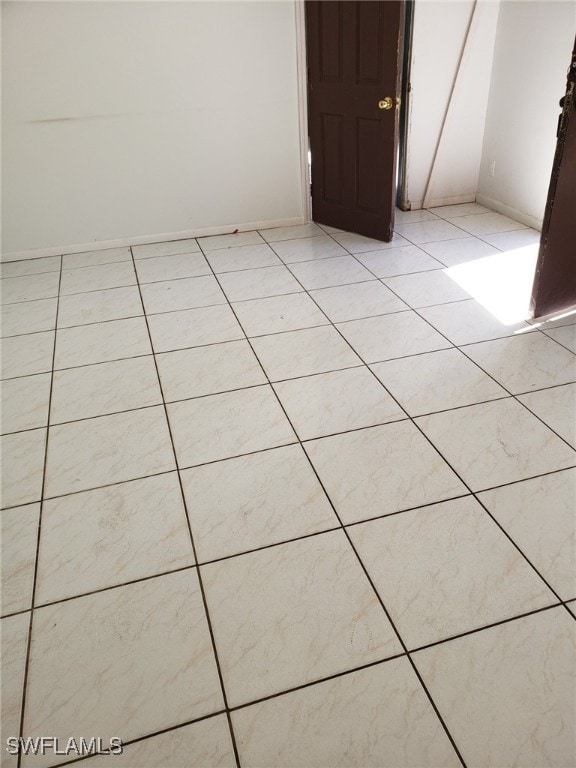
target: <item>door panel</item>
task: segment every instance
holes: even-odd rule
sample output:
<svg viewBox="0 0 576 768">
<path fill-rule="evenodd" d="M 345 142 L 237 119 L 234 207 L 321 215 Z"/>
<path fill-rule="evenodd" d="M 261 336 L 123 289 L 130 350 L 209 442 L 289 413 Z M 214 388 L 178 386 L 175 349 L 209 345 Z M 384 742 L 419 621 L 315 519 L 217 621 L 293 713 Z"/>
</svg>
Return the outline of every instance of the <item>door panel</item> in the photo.
<svg viewBox="0 0 576 768">
<path fill-rule="evenodd" d="M 571 309 L 576 306 L 576 99 L 576 39 L 567 81 L 567 88 L 563 103 L 563 110 L 559 124 L 556 148 L 543 223 L 538 259 L 533 287 L 531 307 L 533 316 L 538 317 Z"/>
<path fill-rule="evenodd" d="M 355 2 L 328 0 L 306 0 L 306 32 L 308 67 L 308 110 L 312 171 L 312 208 L 315 221 L 387 241 L 392 237 L 395 191 L 396 153 L 398 130 L 398 105 L 388 110 L 379 108 L 379 102 L 389 95 L 396 103 L 399 92 L 403 3 L 392 0 Z"/>
</svg>

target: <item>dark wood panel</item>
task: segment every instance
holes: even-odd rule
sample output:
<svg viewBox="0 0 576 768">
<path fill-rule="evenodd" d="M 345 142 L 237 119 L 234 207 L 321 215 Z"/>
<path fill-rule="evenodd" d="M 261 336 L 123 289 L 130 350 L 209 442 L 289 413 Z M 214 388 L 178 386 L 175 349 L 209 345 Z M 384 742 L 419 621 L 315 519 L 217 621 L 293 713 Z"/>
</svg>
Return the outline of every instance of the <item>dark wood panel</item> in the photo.
<svg viewBox="0 0 576 768">
<path fill-rule="evenodd" d="M 319 10 L 318 39 L 319 54 L 319 79 L 323 82 L 343 82 L 343 5 L 339 2 L 321 2 Z"/>
<path fill-rule="evenodd" d="M 358 209 L 370 213 L 377 214 L 382 196 L 382 186 L 381 181 L 373 172 L 373 168 L 381 163 L 382 153 L 381 121 L 376 119 L 358 118 L 356 124 L 357 166 L 355 204 Z"/>
<path fill-rule="evenodd" d="M 340 205 L 344 202 L 343 172 L 344 152 L 344 119 L 342 115 L 325 114 L 321 115 L 322 123 L 322 148 L 323 156 L 322 160 L 323 178 L 322 193 L 324 202 Z"/>
<path fill-rule="evenodd" d="M 384 57 L 382 47 L 384 42 L 383 27 L 383 9 L 380 2 L 358 2 L 355 7 L 356 15 L 356 83 L 361 84 L 379 85 L 382 81 L 382 64 Z"/>
</svg>

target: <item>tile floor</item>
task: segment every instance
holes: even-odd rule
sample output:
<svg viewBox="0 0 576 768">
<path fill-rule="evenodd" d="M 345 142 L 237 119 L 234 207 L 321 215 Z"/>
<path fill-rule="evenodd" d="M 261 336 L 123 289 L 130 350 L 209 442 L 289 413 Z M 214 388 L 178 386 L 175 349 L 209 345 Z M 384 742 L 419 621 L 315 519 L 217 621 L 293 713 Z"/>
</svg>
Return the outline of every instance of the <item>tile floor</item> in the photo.
<svg viewBox="0 0 576 768">
<path fill-rule="evenodd" d="M 551 323 L 504 325 L 455 282 L 446 269 L 536 242 L 538 233 L 473 203 L 398 214 L 396 238 L 388 244 L 314 224 L 2 264 L 2 596 L 3 734 L 8 736 L 103 737 L 119 736 L 126 744 L 123 756 L 90 756 L 88 765 L 142 768 L 242 768 L 511 766 L 568 768 L 575 765 L 574 703 L 576 606 L 574 523 L 576 488 L 576 314 Z M 14 757 L 2 749 L 2 766 L 53 766 L 72 762 L 76 754 Z"/>
</svg>

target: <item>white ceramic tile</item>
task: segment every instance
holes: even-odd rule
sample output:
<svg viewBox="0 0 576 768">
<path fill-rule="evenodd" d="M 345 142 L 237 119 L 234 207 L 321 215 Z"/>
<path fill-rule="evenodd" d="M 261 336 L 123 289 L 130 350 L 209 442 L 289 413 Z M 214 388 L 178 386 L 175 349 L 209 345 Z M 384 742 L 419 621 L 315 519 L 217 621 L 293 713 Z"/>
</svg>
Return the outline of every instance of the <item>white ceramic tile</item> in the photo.
<svg viewBox="0 0 576 768">
<path fill-rule="evenodd" d="M 0 263 L 0 277 L 16 277 L 36 274 L 50 272 L 58 272 L 60 269 L 60 256 L 35 259 L 30 259 L 23 261 L 6 262 Z"/>
<path fill-rule="evenodd" d="M 300 263 L 291 265 L 291 270 L 303 286 L 309 290 L 374 280 L 374 276 L 366 269 L 352 256 L 347 255 L 333 258 Z"/>
<path fill-rule="evenodd" d="M 147 313 L 157 313 L 196 308 L 226 303 L 226 298 L 222 292 L 214 276 L 202 276 L 204 277 L 189 278 L 152 283 L 141 286 L 142 299 Z"/>
<path fill-rule="evenodd" d="M 406 415 L 366 367 L 362 367 L 316 375 L 279 383 L 274 386 L 300 439 L 304 440 L 406 418 Z"/>
<path fill-rule="evenodd" d="M 36 596 L 36 605 L 63 599 L 193 565 L 194 559 L 179 482 L 175 471 L 165 474 L 110 486 L 46 501 L 43 509 Z"/>
<path fill-rule="evenodd" d="M 358 254 L 357 258 L 375 275 L 381 278 L 443 268 L 441 264 L 417 246 L 407 244 L 404 248 L 392 248 L 386 251 L 380 251 Z"/>
<path fill-rule="evenodd" d="M 331 237 L 325 236 L 306 238 L 273 243 L 273 249 L 285 263 L 289 264 L 346 255 L 346 250 Z"/>
<path fill-rule="evenodd" d="M 576 601 L 570 601 L 572 602 L 566 604 L 566 606 L 575 618 L 576 618 Z"/>
<path fill-rule="evenodd" d="M 576 384 L 568 384 L 518 396 L 519 400 L 523 403 L 536 415 L 565 440 L 576 449 Z"/>
<path fill-rule="evenodd" d="M 26 334 L 55 329 L 56 324 L 57 298 L 51 298 L 42 300 L 7 305 L 1 307 L 0 333 L 2 337 L 6 337 L 21 334 Z"/>
<path fill-rule="evenodd" d="M 285 766 L 305 766 L 309 768 L 348 768 L 352 766 L 417 766 L 421 768 L 456 768 L 460 762 L 408 661 L 403 659 L 395 659 L 262 702 L 233 712 L 232 719 L 242 765 L 278 768 Z"/>
<path fill-rule="evenodd" d="M 323 230 L 316 224 L 312 222 L 306 224 L 272 228 L 261 230 L 260 233 L 265 240 L 269 242 L 274 242 L 291 240 L 297 238 L 305 238 L 319 235 L 323 235 Z"/>
<path fill-rule="evenodd" d="M 495 212 L 487 212 L 487 213 L 459 216 L 453 219 L 454 223 L 462 229 L 474 235 L 480 236 L 526 228 L 524 225 L 512 219 Z M 453 217 L 447 217 L 451 222 Z"/>
<path fill-rule="evenodd" d="M 2 340 L 1 373 L 1 378 L 6 379 L 51 371 L 54 347 L 54 331 L 10 337 Z"/>
<path fill-rule="evenodd" d="M 51 373 L 46 373 L 19 378 L 10 379 L 3 382 L 1 389 L 1 430 L 2 434 L 47 426 L 50 389 Z"/>
<path fill-rule="evenodd" d="M 470 298 L 470 294 L 461 287 L 443 270 L 436 270 L 388 278 L 382 281 L 412 307 L 416 308 L 457 301 Z"/>
<path fill-rule="evenodd" d="M 507 251 L 525 247 L 540 242 L 540 232 L 533 229 L 525 228 L 517 228 L 514 230 L 482 235 L 482 239 L 502 251 Z"/>
<path fill-rule="evenodd" d="M 573 652 L 576 624 L 562 606 L 500 625 L 414 654 L 414 660 L 467 765 L 476 768 L 487 766 L 569 766 L 573 761 L 576 722 L 574 692 L 576 684 Z"/>
<path fill-rule="evenodd" d="M 257 359 L 246 341 L 236 341 L 227 343 L 206 346 L 161 354 L 156 357 L 163 389 L 164 397 L 167 402 L 186 399 L 205 395 L 219 393 L 266 383 L 266 378 Z"/>
<path fill-rule="evenodd" d="M 431 212 L 442 218 L 455 218 L 469 215 L 485 213 L 490 213 L 489 209 L 477 203 L 461 203 L 463 204 L 458 204 L 439 206 L 431 208 Z"/>
<path fill-rule="evenodd" d="M 220 283 L 229 301 L 234 302 L 255 299 L 298 292 L 302 291 L 302 287 L 284 265 L 226 273 L 219 276 Z"/>
<path fill-rule="evenodd" d="M 295 442 L 296 438 L 270 386 L 261 386 L 247 389 L 169 404 L 168 411 L 179 467 L 188 467 Z"/>
<path fill-rule="evenodd" d="M 339 523 L 301 447 L 297 445 L 290 445 L 182 471 L 182 480 L 198 557 L 200 562 L 232 555 L 337 527 Z"/>
<path fill-rule="evenodd" d="M 410 242 L 415 244 L 455 239 L 463 236 L 463 230 L 446 221 L 438 219 L 433 221 L 427 221 L 403 224 L 399 224 L 396 228 L 399 233 Z"/>
<path fill-rule="evenodd" d="M 59 369 L 80 366 L 149 354 L 151 350 L 147 327 L 144 317 L 138 317 L 69 328 L 59 329 L 57 333 L 54 369 Z"/>
<path fill-rule="evenodd" d="M 334 531 L 200 567 L 221 667 L 229 702 L 233 706 L 397 654 L 401 647 L 343 531 Z"/>
<path fill-rule="evenodd" d="M 245 245 L 252 245 L 261 244 L 265 242 L 261 235 L 256 231 L 249 231 L 247 232 L 238 232 L 229 234 L 203 237 L 197 239 L 198 243 L 204 252 L 222 248 L 227 248 Z"/>
<path fill-rule="evenodd" d="M 19 735 L 22 700 L 26 663 L 29 622 L 29 614 L 24 613 L 2 619 L 0 623 L 2 640 L 1 647 L 2 690 L 1 705 L 1 717 L 4 737 Z M 17 755 L 11 755 L 3 749 L 2 760 L 2 768 L 16 768 L 18 761 Z"/>
<path fill-rule="evenodd" d="M 244 338 L 244 334 L 229 305 L 222 305 L 150 316 L 148 320 L 152 342 L 155 352 L 164 352 L 180 349 L 235 340 Z"/>
<path fill-rule="evenodd" d="M 136 284 L 136 276 L 132 262 L 122 262 L 85 267 L 75 269 L 63 270 L 60 293 L 66 295 L 128 286 Z"/>
<path fill-rule="evenodd" d="M 131 286 L 60 297 L 58 313 L 58 328 L 90 324 L 139 316 L 143 314 L 143 309 L 138 286 Z"/>
<path fill-rule="evenodd" d="M 139 260 L 136 264 L 138 279 L 141 284 L 145 283 L 208 275 L 212 274 L 210 267 L 204 256 L 200 252 L 190 254 L 182 254 L 143 259 Z"/>
<path fill-rule="evenodd" d="M 163 408 L 159 406 L 115 415 L 110 415 L 51 427 L 48 446 L 46 477 L 46 497 L 52 497 L 167 471 L 175 468 L 174 458 Z"/>
<path fill-rule="evenodd" d="M 348 528 L 351 539 L 397 629 L 409 650 L 557 603 L 556 597 L 475 499 L 467 497 L 390 516 Z"/>
<path fill-rule="evenodd" d="M 147 356 L 104 363 L 54 372 L 50 418 L 52 424 L 97 416 L 160 404 L 162 399 L 153 357 Z"/>
<path fill-rule="evenodd" d="M 497 249 L 483 241 L 472 237 L 465 237 L 465 233 L 462 233 L 462 238 L 446 241 L 442 241 L 422 244 L 421 249 L 448 267 L 454 266 L 471 261 L 493 255 L 497 253 Z"/>
<path fill-rule="evenodd" d="M 574 507 L 576 499 L 576 470 L 570 469 L 480 493 L 479 498 L 544 577 L 564 600 L 576 596 L 576 521 L 574 515 Z"/>
<path fill-rule="evenodd" d="M 162 765 L 177 768 L 235 768 L 236 762 L 226 715 L 222 714 L 126 745 L 122 755 L 108 756 L 97 756 L 92 758 L 91 768 L 109 768 L 111 759 L 118 768 L 157 768 Z"/>
<path fill-rule="evenodd" d="M 0 517 L 1 535 L 1 552 L 2 556 L 1 571 L 2 583 L 1 606 L 2 615 L 30 610 L 31 606 L 38 533 L 38 523 L 41 504 L 37 503 L 3 510 Z"/>
<path fill-rule="evenodd" d="M 2 304 L 9 304 L 19 302 L 57 297 L 60 278 L 60 272 L 47 272 L 49 273 L 35 274 L 18 277 L 7 277 L 2 279 L 0 283 L 0 298 Z"/>
<path fill-rule="evenodd" d="M 499 398 L 506 397 L 508 393 L 504 390 L 457 349 L 448 349 L 374 364 L 370 366 L 374 372 L 393 396 L 394 396 L 411 417 Z"/>
<path fill-rule="evenodd" d="M 385 286 L 375 279 L 371 281 L 311 291 L 310 294 L 330 319 L 334 323 L 404 310 L 408 308 L 406 304 L 398 298 Z"/>
<path fill-rule="evenodd" d="M 295 330 L 330 324 L 323 313 L 306 293 L 302 292 L 288 295 L 235 303 L 233 308 L 242 326 L 249 337 Z"/>
<path fill-rule="evenodd" d="M 281 265 L 281 261 L 268 244 L 256 244 L 208 251 L 206 257 L 215 273 L 221 273 L 256 268 Z"/>
<path fill-rule="evenodd" d="M 194 568 L 38 609 L 35 615 L 31 647 L 24 731 L 31 734 L 48 733 L 66 743 L 71 733 L 88 734 L 97 733 L 106 743 L 112 735 L 129 740 L 220 710 L 223 703 L 198 581 Z M 32 756 L 23 760 L 24 766 L 53 764 L 53 755 L 43 759 Z"/>
<path fill-rule="evenodd" d="M 572 325 L 567 325 L 562 327 L 552 328 L 543 327 L 542 329 L 548 336 L 556 341 L 560 344 L 576 354 L 576 326 Z"/>
<path fill-rule="evenodd" d="M 46 433 L 47 429 L 37 429 L 29 431 L 21 432 L 0 437 L 0 450 L 2 465 L 2 489 L 1 500 L 2 508 L 26 504 L 40 500 L 42 488 Z"/>
<path fill-rule="evenodd" d="M 418 424 L 446 459 L 470 486 L 473 491 L 486 489 L 552 471 L 576 465 L 576 453 L 519 403 L 511 398 L 490 402 L 417 418 Z"/>
<path fill-rule="evenodd" d="M 383 250 L 405 246 L 410 244 L 406 239 L 396 232 L 395 232 L 390 242 L 378 240 L 351 233 L 334 234 L 333 238 L 339 243 L 348 251 L 353 254 L 374 251 Z"/>
<path fill-rule="evenodd" d="M 337 327 L 365 362 L 370 363 L 398 357 L 432 351 L 450 347 L 450 343 L 413 312 L 408 311 L 340 323 Z"/>
<path fill-rule="evenodd" d="M 466 493 L 466 489 L 445 462 L 411 422 L 403 421 L 320 439 L 306 443 L 305 448 L 342 520 L 347 524 L 455 497 Z"/>
<path fill-rule="evenodd" d="M 276 381 L 360 365 L 361 361 L 345 341 L 334 328 L 325 326 L 257 338 L 252 341 L 254 349 L 270 379 Z"/>
<path fill-rule="evenodd" d="M 113 248 L 63 255 L 62 262 L 63 269 L 78 268 L 125 261 L 131 262 L 132 258 L 130 248 L 128 247 Z"/>
<path fill-rule="evenodd" d="M 419 209 L 404 211 L 396 208 L 394 221 L 396 225 L 424 221 L 434 220 L 438 218 L 433 210 Z"/>
<path fill-rule="evenodd" d="M 516 394 L 576 381 L 576 359 L 572 353 L 563 348 L 541 333 L 528 333 L 506 338 L 494 340 L 463 347 L 463 351 L 488 373 L 512 393 Z"/>
<path fill-rule="evenodd" d="M 424 308 L 419 313 L 452 342 L 456 345 L 469 344 L 513 335 L 516 330 L 529 327 L 527 323 L 523 322 L 508 324 L 502 322 L 475 300 L 471 300 Z"/>
<path fill-rule="evenodd" d="M 195 239 L 185 239 L 179 240 L 133 246 L 132 250 L 135 259 L 139 259 L 171 255 L 194 253 L 200 250 L 198 243 Z"/>
</svg>

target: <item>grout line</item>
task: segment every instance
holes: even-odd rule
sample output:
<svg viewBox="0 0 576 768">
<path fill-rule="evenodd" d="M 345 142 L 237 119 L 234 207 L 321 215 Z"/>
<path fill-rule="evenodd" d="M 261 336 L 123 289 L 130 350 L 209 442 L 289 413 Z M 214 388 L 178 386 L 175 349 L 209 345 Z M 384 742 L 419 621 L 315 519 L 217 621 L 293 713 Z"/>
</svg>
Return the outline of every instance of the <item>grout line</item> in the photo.
<svg viewBox="0 0 576 768">
<path fill-rule="evenodd" d="M 487 630 L 547 611 L 564 606 L 566 608 L 566 602 L 560 601 L 546 606 L 512 616 L 506 618 L 498 621 L 492 622 L 484 626 L 465 631 L 443 639 L 425 644 L 411 649 L 410 653 L 416 653 L 425 650 L 476 634 L 485 630 Z"/>
<path fill-rule="evenodd" d="M 41 542 L 42 521 L 47 475 L 47 465 L 50 431 L 47 425 L 45 439 L 41 489 L 40 494 L 40 503 L 38 515 L 38 522 L 32 586 L 30 597 L 30 612 L 23 681 L 22 686 L 22 694 L 19 723 L 19 737 L 23 738 L 29 673 L 34 617 L 34 606 L 38 582 L 38 576 L 39 554 Z M 50 383 L 48 403 L 48 418 L 50 413 L 52 399 L 54 378 L 54 366 L 56 351 L 56 333 L 54 333 L 52 352 L 52 368 L 50 374 Z M 60 267 L 58 281 L 60 287 L 62 279 L 62 257 L 60 257 Z M 17 768 L 21 767 L 22 752 L 18 751 Z M 59 295 L 56 306 L 56 323 L 58 318 L 59 304 Z"/>
<path fill-rule="evenodd" d="M 296 692 L 344 677 L 351 675 L 364 670 L 383 665 L 391 661 L 406 657 L 407 653 L 403 652 L 391 655 L 376 661 L 366 663 L 356 667 L 332 674 L 322 678 L 297 685 L 290 688 L 267 695 L 232 707 L 232 711 L 237 711 L 272 700 Z"/>
<path fill-rule="evenodd" d="M 34 606 L 34 612 L 39 610 L 85 598 L 90 596 L 108 592 L 128 586 L 154 580 L 166 576 L 187 571 L 193 571 L 197 569 L 197 563 L 195 562 L 188 565 L 155 573 L 150 574 L 136 578 L 131 578 L 112 584 L 96 588 L 70 595 L 49 600 L 38 604 Z"/>
<path fill-rule="evenodd" d="M 174 437 L 163 390 L 162 382 L 151 335 L 148 319 L 145 313 L 145 318 L 148 334 L 164 408 L 164 412 L 174 458 L 186 522 L 195 563 L 198 563 L 197 550 L 192 529 L 188 506 L 180 471 L 178 455 L 174 441 Z M 196 567 L 196 571 L 213 652 L 228 723 L 237 768 L 240 768 L 240 760 L 231 718 L 225 686 L 214 633 L 207 602 L 206 593 L 200 568 Z M 140 286 L 138 282 L 139 290 L 144 312 L 146 312 Z M 134 255 L 131 248 L 132 257 L 134 263 Z"/>
<path fill-rule="evenodd" d="M 171 726 L 131 739 L 122 742 L 122 747 L 128 747 L 168 733 L 171 733 L 183 728 L 213 719 L 226 714 L 226 710 L 217 710 L 217 711 L 188 721 Z M 104 750 L 94 754 L 90 754 L 67 760 L 63 762 L 51 765 L 51 768 L 62 768 L 69 765 L 85 761 L 98 756 L 112 756 L 108 750 Z"/>
</svg>

